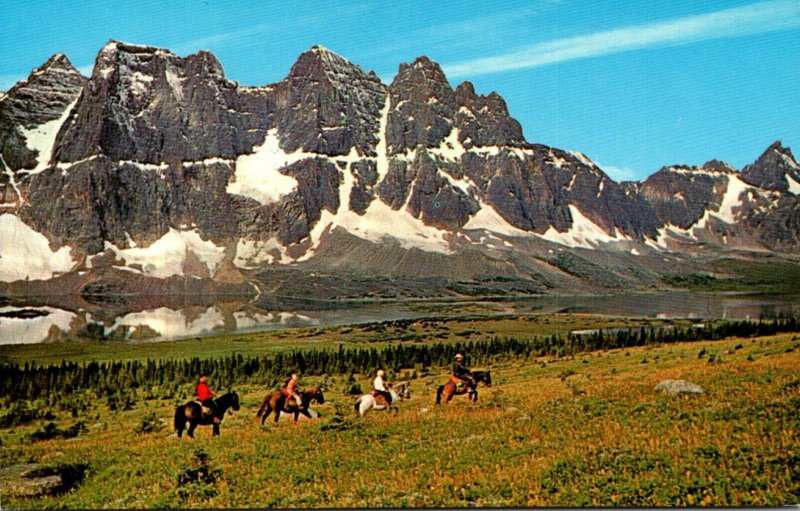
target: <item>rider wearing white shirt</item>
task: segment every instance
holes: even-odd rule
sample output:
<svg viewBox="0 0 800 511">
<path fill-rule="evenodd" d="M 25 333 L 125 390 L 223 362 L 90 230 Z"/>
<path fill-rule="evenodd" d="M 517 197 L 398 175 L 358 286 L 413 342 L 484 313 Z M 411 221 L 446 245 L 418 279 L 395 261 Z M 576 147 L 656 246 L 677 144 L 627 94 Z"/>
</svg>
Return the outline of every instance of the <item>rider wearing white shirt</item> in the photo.
<svg viewBox="0 0 800 511">
<path fill-rule="evenodd" d="M 385 383 L 383 378 L 384 374 L 384 370 L 378 370 L 376 377 L 373 382 L 373 387 L 375 392 L 381 394 L 386 400 L 387 406 L 391 406 L 392 402 L 391 394 L 386 388 Z"/>
</svg>

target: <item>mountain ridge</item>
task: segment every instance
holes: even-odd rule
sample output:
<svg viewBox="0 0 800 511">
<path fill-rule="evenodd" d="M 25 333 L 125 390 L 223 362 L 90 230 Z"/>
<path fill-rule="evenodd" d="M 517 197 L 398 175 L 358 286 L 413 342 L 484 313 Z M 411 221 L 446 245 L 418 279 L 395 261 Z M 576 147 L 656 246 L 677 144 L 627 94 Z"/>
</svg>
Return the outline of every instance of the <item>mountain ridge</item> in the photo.
<svg viewBox="0 0 800 511">
<path fill-rule="evenodd" d="M 466 250 L 501 262 L 512 274 L 544 283 L 541 267 L 564 274 L 564 261 L 551 258 L 556 252 L 589 250 L 609 273 L 638 256 L 642 275 L 657 271 L 664 254 L 772 253 L 790 255 L 800 246 L 800 169 L 791 150 L 777 141 L 741 172 L 716 159 L 699 166 L 667 166 L 639 182 L 616 182 L 584 154 L 528 142 L 500 94 L 479 95 L 469 81 L 452 88 L 440 66 L 425 56 L 401 65 L 390 85 L 326 48 L 316 45 L 300 55 L 284 80 L 264 86 L 242 86 L 225 78 L 221 63 L 208 51 L 180 57 L 165 49 L 110 41 L 99 52 L 90 78 L 81 77 L 64 55 L 56 54 L 0 99 L 0 220 L 0 235 L 15 235 L 37 256 L 38 266 L 13 268 L 13 247 L 5 241 L 0 248 L 0 281 L 54 278 L 66 271 L 130 271 L 152 279 L 179 275 L 203 279 L 245 281 L 248 275 L 276 266 L 331 267 L 336 252 L 354 267 L 372 251 L 417 250 L 452 257 Z M 352 254 L 342 254 L 332 246 L 336 229 L 358 239 Z M 591 283 L 591 261 L 582 256 L 581 268 L 567 278 Z M 478 261 L 458 278 L 481 275 Z M 624 277 L 625 285 L 636 286 L 637 279 Z M 433 266 L 447 274 L 446 261 Z M 655 285 L 650 277 L 639 284 Z"/>
</svg>

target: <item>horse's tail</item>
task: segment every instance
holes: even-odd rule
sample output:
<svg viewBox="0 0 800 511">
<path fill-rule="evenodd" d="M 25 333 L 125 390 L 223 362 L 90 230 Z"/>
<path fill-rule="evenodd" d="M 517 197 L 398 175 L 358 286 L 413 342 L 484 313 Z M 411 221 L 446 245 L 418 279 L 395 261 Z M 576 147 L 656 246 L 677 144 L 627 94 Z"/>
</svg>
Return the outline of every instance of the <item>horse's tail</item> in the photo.
<svg viewBox="0 0 800 511">
<path fill-rule="evenodd" d="M 354 404 L 354 408 L 356 412 L 360 414 L 360 407 L 362 400 L 363 397 L 359 397 L 355 402 Z"/>
<path fill-rule="evenodd" d="M 183 406 L 178 406 L 175 411 L 174 420 L 174 429 L 180 433 L 184 430 L 186 422 L 186 418 Z"/>
<path fill-rule="evenodd" d="M 266 395 L 264 399 L 261 406 L 257 412 L 256 417 L 259 418 L 264 414 L 267 408 L 269 403 L 270 395 Z"/>
<path fill-rule="evenodd" d="M 441 404 L 442 392 L 443 394 L 444 389 L 444 385 L 440 385 L 437 390 L 436 404 L 438 405 Z"/>
</svg>

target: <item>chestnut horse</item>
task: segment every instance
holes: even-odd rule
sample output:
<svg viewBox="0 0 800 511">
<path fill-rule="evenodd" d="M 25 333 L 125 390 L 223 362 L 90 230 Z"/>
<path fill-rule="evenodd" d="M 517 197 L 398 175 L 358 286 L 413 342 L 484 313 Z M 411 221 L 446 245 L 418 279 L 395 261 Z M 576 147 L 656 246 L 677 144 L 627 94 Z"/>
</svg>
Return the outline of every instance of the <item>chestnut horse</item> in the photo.
<svg viewBox="0 0 800 511">
<path fill-rule="evenodd" d="M 220 432 L 220 424 L 228 408 L 238 411 L 240 408 L 238 393 L 234 392 L 230 392 L 216 399 L 216 406 L 212 415 L 203 415 L 201 405 L 197 402 L 191 401 L 176 408 L 174 419 L 174 426 L 177 431 L 178 436 L 180 439 L 188 421 L 189 424 L 187 435 L 194 439 L 194 430 L 199 425 L 213 425 L 213 436 L 219 436 Z M 214 421 L 216 417 L 218 421 Z"/>
<path fill-rule="evenodd" d="M 459 395 L 468 394 L 468 396 L 473 402 L 477 401 L 478 395 L 476 387 L 477 383 L 483 382 L 489 388 L 492 384 L 490 371 L 473 371 L 472 373 L 475 383 L 473 386 L 472 382 L 465 382 L 465 385 L 458 387 L 450 380 L 444 385 L 438 387 L 437 392 L 436 405 L 441 404 L 443 396 L 445 404 L 451 400 L 454 395 Z"/>
<path fill-rule="evenodd" d="M 299 409 L 294 398 L 288 399 L 282 392 L 278 391 L 267 395 L 264 399 L 261 406 L 256 415 L 256 418 L 261 418 L 262 426 L 271 412 L 275 411 L 274 420 L 276 424 L 279 420 L 281 411 L 290 414 L 294 414 L 294 422 L 296 423 L 300 413 L 309 418 L 313 418 L 308 411 L 308 407 L 313 400 L 320 404 L 324 404 L 324 397 L 321 388 L 312 388 L 299 393 L 304 409 Z"/>
</svg>

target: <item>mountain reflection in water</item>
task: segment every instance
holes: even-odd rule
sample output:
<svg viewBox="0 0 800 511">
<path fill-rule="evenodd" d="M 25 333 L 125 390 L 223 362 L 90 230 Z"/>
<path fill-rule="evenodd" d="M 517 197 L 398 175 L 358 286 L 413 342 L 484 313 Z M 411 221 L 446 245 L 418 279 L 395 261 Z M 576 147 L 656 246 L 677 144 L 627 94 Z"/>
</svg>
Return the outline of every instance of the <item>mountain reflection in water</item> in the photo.
<svg viewBox="0 0 800 511">
<path fill-rule="evenodd" d="M 47 300 L 45 305 L 6 305 L 0 308 L 0 344 L 15 344 L 75 340 L 120 341 L 126 342 L 153 341 L 241 332 L 250 332 L 309 326 L 332 326 L 424 317 L 469 314 L 498 314 L 502 313 L 541 314 L 573 312 L 632 317 L 671 319 L 756 319 L 781 315 L 800 315 L 800 296 L 755 296 L 706 294 L 685 292 L 626 294 L 607 296 L 545 296 L 532 298 L 466 302 L 439 301 L 347 304 L 332 302 L 307 302 L 256 304 L 245 302 L 227 301 L 214 304 L 177 304 L 154 300 L 152 307 L 146 307 L 141 299 L 137 301 L 138 310 L 92 305 L 89 310 L 79 307 L 57 307 L 55 299 Z M 292 310 L 276 310 L 275 306 L 286 307 Z"/>
</svg>

